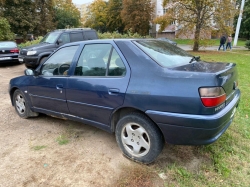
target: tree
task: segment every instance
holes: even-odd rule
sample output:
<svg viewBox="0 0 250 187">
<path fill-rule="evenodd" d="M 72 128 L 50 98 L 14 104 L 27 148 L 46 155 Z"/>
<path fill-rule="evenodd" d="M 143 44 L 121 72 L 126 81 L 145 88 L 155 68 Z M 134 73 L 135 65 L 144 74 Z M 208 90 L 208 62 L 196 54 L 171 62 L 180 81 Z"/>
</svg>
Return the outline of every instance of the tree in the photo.
<svg viewBox="0 0 250 187">
<path fill-rule="evenodd" d="M 32 33 L 35 27 L 38 23 L 37 17 L 36 16 L 36 12 L 35 5 L 32 0 L 14 0 L 16 1 L 10 0 L 4 0 L 6 1 L 1 1 L 1 15 L 7 19 L 10 25 L 11 29 L 11 31 L 17 34 L 20 34 L 26 37 L 27 33 Z"/>
<path fill-rule="evenodd" d="M 250 39 L 250 2 L 249 0 L 245 2 L 245 4 L 242 18 L 240 30 L 240 36 L 242 37 L 246 37 L 244 38 Z M 237 14 L 237 17 L 235 19 L 235 27 L 236 27 L 238 16 Z M 241 2 L 241 0 L 239 3 L 239 7 Z"/>
<path fill-rule="evenodd" d="M 8 23 L 7 19 L 0 17 L 0 41 L 7 40 L 13 40 L 14 38 L 14 33 L 11 32 L 9 23 Z"/>
<path fill-rule="evenodd" d="M 86 21 L 84 25 L 86 27 L 88 27 L 93 28 L 103 33 L 107 31 L 107 2 L 106 2 L 103 0 L 95 0 L 94 2 L 89 5 L 88 10 L 89 8 L 88 14 L 88 18 L 87 16 Z"/>
<path fill-rule="evenodd" d="M 45 34 L 49 31 L 54 29 L 56 24 L 54 23 L 54 19 L 55 13 L 54 4 L 52 0 L 35 0 L 35 5 L 37 14 L 36 18 L 37 17 L 38 22 L 39 22 L 34 29 L 33 35 L 34 34 L 40 36 Z"/>
<path fill-rule="evenodd" d="M 148 35 L 150 27 L 150 21 L 151 21 L 154 9 L 154 7 L 152 3 L 151 5 L 151 0 L 123 0 L 123 8 L 121 14 L 122 20 L 125 25 L 125 30 L 128 30 L 134 33 L 136 32 L 143 36 Z"/>
<path fill-rule="evenodd" d="M 121 15 L 122 5 L 122 0 L 109 0 L 109 2 L 107 10 L 108 19 L 107 26 L 107 30 L 111 32 L 118 31 L 119 33 L 123 33 L 125 27 L 122 21 Z"/>
<path fill-rule="evenodd" d="M 227 0 L 181 0 L 183 1 L 175 0 L 163 0 L 163 5 L 167 10 L 165 14 L 155 19 L 155 23 L 160 24 L 160 31 L 163 31 L 171 22 L 175 22 L 177 25 L 179 34 L 185 34 L 185 33 L 189 35 L 194 34 L 194 40 L 193 51 L 198 51 L 200 43 L 201 38 L 205 35 L 207 31 L 211 31 L 214 28 L 219 30 L 225 34 L 230 34 L 233 32 L 233 28 L 230 24 L 235 14 L 235 1 Z"/>
<path fill-rule="evenodd" d="M 77 27 L 81 26 L 80 16 L 80 12 L 79 11 L 72 2 L 71 0 L 55 0 L 55 20 L 54 20 L 57 24 L 57 29 L 61 29 L 68 28 Z"/>
</svg>

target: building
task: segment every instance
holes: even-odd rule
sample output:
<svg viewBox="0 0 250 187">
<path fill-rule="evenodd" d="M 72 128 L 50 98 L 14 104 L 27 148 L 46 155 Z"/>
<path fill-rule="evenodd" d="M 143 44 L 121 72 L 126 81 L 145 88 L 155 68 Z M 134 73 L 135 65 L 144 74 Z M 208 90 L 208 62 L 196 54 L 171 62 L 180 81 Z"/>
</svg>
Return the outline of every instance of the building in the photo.
<svg viewBox="0 0 250 187">
<path fill-rule="evenodd" d="M 177 23 L 179 22 L 174 21 L 169 25 L 161 32 L 159 32 L 160 28 L 160 25 L 158 24 L 152 24 L 151 30 L 149 32 L 152 37 L 156 37 L 157 38 L 162 37 L 166 37 L 172 39 L 176 38 L 177 34 L 178 36 L 178 38 L 187 39 L 194 39 L 194 33 L 191 29 L 189 33 L 181 34 L 181 36 L 179 31 L 182 27 L 183 26 Z M 210 30 L 202 30 L 201 35 L 204 38 L 209 39 L 213 38 L 217 38 L 220 34 L 218 31 L 218 28 L 213 18 L 212 17 L 209 21 L 211 22 L 210 26 L 212 27 L 210 28 L 214 28 L 213 31 L 209 29 Z M 162 16 L 167 12 L 168 6 L 171 6 L 171 4 L 170 4 L 165 7 L 162 6 L 162 0 L 152 0 L 152 4 L 156 5 L 155 6 L 154 16 L 153 20 L 154 19 L 157 17 Z M 229 27 L 233 27 L 233 18 L 232 16 L 231 20 L 225 20 L 225 24 Z M 233 3 L 234 3 L 234 1 L 230 1 Z M 235 11 L 237 8 L 236 6 L 236 8 Z"/>
</svg>

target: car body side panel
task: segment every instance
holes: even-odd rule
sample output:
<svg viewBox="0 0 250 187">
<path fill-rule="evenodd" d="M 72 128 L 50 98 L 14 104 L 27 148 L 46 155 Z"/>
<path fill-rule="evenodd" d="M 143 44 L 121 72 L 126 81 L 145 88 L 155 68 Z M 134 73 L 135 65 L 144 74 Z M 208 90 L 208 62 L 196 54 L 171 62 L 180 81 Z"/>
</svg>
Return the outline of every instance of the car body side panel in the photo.
<svg viewBox="0 0 250 187">
<path fill-rule="evenodd" d="M 212 75 L 208 73 L 191 72 L 181 72 L 167 69 L 160 66 L 145 54 L 140 51 L 136 46 L 128 42 L 117 42 L 118 47 L 120 48 L 131 67 L 132 74 L 131 75 L 130 81 L 126 95 L 124 105 L 139 108 L 143 111 L 150 110 L 154 110 L 178 113 L 191 114 L 204 114 L 208 113 L 211 114 L 211 109 L 206 109 L 201 102 L 198 90 L 200 85 L 214 86 L 215 80 Z"/>
<path fill-rule="evenodd" d="M 47 110 L 56 111 L 60 113 L 69 113 L 66 100 L 66 93 L 65 88 L 67 84 L 67 81 L 68 77 L 58 76 L 60 77 L 50 77 L 40 76 L 36 77 L 30 76 L 30 80 L 31 80 L 28 90 L 31 99 L 32 105 L 35 109 L 36 108 Z"/>
<path fill-rule="evenodd" d="M 109 76 L 105 77 L 78 76 L 71 76 L 68 80 L 68 85 L 66 93 L 67 101 L 70 112 L 70 114 L 85 119 L 92 121 L 96 121 L 97 123 L 101 123 L 110 126 L 110 118 L 112 113 L 115 109 L 123 104 L 125 95 L 129 81 L 130 77 L 130 68 L 126 62 L 126 61 L 113 42 L 111 43 L 118 53 L 123 61 L 126 68 L 126 75 L 119 77 L 113 77 Z M 74 73 L 71 70 L 70 73 Z"/>
</svg>

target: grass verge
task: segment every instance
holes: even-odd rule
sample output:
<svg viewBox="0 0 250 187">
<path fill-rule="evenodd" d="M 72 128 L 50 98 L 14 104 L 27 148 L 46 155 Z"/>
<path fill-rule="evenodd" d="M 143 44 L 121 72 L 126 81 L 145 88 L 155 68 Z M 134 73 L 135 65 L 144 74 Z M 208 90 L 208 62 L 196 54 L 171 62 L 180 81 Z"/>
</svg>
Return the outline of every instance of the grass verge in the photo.
<svg viewBox="0 0 250 187">
<path fill-rule="evenodd" d="M 226 52 L 210 51 L 191 53 L 196 56 L 201 56 L 202 60 L 213 62 L 233 62 L 237 64 L 239 85 L 241 92 L 241 101 L 235 115 L 234 121 L 225 133 L 213 144 L 205 146 L 181 146 L 169 145 L 167 144 L 162 153 L 154 164 L 148 166 L 132 167 L 124 169 L 124 171 L 120 176 L 117 186 L 172 186 L 187 187 L 185 186 L 196 187 L 205 187 L 209 186 L 213 187 L 222 186 L 230 186 L 249 187 L 250 181 L 250 124 L 249 120 L 250 114 L 250 81 L 250 76 L 249 72 L 250 68 L 249 55 L 250 51 L 246 50 L 247 51 L 236 51 Z M 155 173 L 165 176 L 162 180 L 164 181 L 164 185 L 153 183 L 154 179 Z"/>
</svg>

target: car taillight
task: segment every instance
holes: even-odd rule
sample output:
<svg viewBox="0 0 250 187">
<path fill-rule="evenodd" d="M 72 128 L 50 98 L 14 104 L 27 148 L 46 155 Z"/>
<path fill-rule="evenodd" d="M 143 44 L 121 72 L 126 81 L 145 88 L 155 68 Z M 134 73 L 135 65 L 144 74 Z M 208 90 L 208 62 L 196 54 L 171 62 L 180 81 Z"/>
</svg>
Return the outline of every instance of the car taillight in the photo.
<svg viewBox="0 0 250 187">
<path fill-rule="evenodd" d="M 226 101 L 226 94 L 223 88 L 221 87 L 209 87 L 205 88 L 199 88 L 199 91 L 201 99 L 202 102 L 205 107 L 214 107 L 223 103 Z"/>
<path fill-rule="evenodd" d="M 15 49 L 11 49 L 10 52 L 13 53 L 19 53 L 19 49 L 17 48 L 13 48 Z"/>
</svg>

